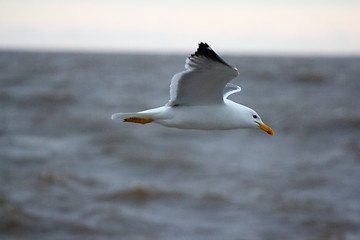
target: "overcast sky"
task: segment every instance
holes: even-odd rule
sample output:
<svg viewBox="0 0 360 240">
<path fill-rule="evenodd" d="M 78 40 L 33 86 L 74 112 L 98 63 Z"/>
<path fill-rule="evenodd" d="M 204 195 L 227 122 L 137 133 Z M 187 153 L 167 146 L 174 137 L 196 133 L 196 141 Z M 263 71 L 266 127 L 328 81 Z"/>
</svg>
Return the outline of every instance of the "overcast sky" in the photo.
<svg viewBox="0 0 360 240">
<path fill-rule="evenodd" d="M 215 49 L 231 53 L 280 54 L 326 54 L 349 55 L 360 54 L 360 0 L 304 0 L 300 1 L 284 0 L 234 0 L 198 1 L 192 0 L 172 1 L 102 0 L 0 0 L 0 48 L 5 49 L 13 48 L 87 50 L 173 52 L 186 51 L 193 51 L 199 41 L 206 41 Z"/>
</svg>

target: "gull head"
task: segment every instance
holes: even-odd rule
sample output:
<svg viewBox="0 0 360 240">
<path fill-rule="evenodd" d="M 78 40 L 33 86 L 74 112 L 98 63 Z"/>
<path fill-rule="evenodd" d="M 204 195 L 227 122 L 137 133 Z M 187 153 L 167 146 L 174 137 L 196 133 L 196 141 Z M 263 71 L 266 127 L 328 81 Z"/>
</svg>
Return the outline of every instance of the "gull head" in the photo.
<svg viewBox="0 0 360 240">
<path fill-rule="evenodd" d="M 274 132 L 270 127 L 263 123 L 263 122 L 258 114 L 253 110 L 249 108 L 249 112 L 247 113 L 247 117 L 248 123 L 252 126 L 250 127 L 258 128 L 264 131 L 270 135 L 274 135 Z"/>
</svg>

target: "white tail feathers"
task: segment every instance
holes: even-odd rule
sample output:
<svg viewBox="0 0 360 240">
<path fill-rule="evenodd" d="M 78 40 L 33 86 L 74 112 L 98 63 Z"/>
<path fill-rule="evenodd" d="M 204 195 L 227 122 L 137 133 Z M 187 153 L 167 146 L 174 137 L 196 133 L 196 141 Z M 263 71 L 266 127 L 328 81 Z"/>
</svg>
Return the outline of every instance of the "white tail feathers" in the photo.
<svg viewBox="0 0 360 240">
<path fill-rule="evenodd" d="M 139 117 L 139 114 L 137 113 L 114 113 L 116 114 L 112 114 L 111 118 L 112 120 L 116 119 L 120 119 L 118 118 L 123 119 L 133 117 Z"/>
<path fill-rule="evenodd" d="M 113 120 L 118 118 L 122 118 L 123 114 L 121 113 L 114 113 L 116 114 L 112 114 L 111 119 Z"/>
</svg>

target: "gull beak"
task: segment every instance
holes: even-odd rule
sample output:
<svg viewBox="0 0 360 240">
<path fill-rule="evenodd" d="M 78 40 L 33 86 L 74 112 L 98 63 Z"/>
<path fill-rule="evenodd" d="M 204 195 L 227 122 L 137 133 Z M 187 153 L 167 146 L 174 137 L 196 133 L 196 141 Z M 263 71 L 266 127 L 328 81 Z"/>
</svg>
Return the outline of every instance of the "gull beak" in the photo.
<svg viewBox="0 0 360 240">
<path fill-rule="evenodd" d="M 257 122 L 256 122 L 259 126 L 259 128 L 271 135 L 274 135 L 274 131 L 268 126 L 264 124 Z"/>
</svg>

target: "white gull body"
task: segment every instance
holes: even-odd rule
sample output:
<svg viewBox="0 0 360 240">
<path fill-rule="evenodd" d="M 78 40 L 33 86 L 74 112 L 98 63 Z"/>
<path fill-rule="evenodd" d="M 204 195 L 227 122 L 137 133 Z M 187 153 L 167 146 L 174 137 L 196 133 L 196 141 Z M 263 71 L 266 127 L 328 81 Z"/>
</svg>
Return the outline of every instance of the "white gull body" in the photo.
<svg viewBox="0 0 360 240">
<path fill-rule="evenodd" d="M 117 113 L 112 115 L 112 119 L 122 119 L 126 122 L 131 122 L 144 124 L 154 122 L 164 126 L 185 129 L 218 130 L 225 130 L 243 128 L 259 128 L 265 131 L 270 135 L 274 134 L 272 129 L 264 124 L 258 114 L 250 108 L 227 99 L 229 95 L 241 91 L 241 87 L 228 82 L 239 75 L 237 69 L 229 65 L 222 59 L 205 43 L 200 43 L 197 51 L 186 59 L 185 70 L 174 75 L 171 81 L 170 88 L 170 101 L 164 106 L 139 112 L 129 113 Z"/>
</svg>

